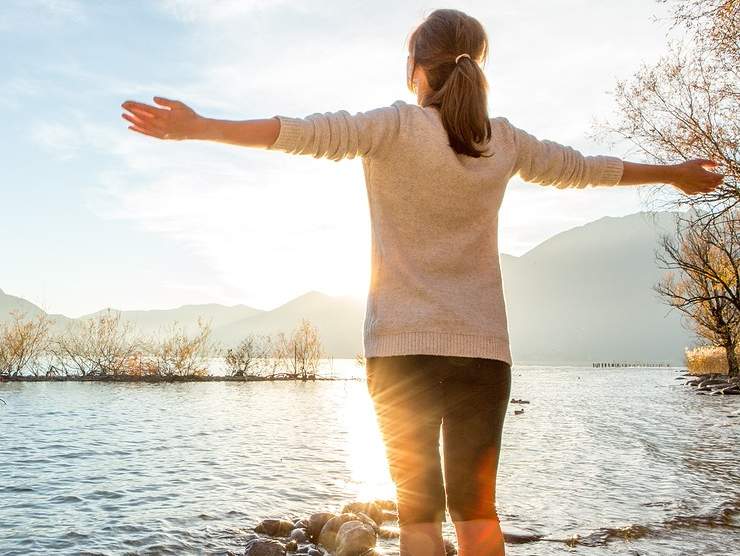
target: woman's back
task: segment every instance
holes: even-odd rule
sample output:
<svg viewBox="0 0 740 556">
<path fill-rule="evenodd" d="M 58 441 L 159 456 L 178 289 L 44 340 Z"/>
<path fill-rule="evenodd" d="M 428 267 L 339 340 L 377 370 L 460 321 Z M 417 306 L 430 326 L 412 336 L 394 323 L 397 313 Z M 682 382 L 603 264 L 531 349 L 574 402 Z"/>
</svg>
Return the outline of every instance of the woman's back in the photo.
<svg viewBox="0 0 740 556">
<path fill-rule="evenodd" d="M 372 225 L 371 279 L 364 325 L 365 356 L 370 357 L 412 353 L 492 358 L 512 363 L 498 249 L 498 214 L 507 183 L 516 172 L 530 181 L 562 187 L 583 187 L 589 184 L 615 185 L 620 179 L 622 160 L 607 156 L 585 157 L 573 149 L 550 141 L 541 141 L 512 125 L 503 117 L 491 118 L 491 140 L 481 147 L 488 156 L 472 157 L 453 151 L 438 111 L 433 106 L 423 107 L 398 100 L 391 105 L 352 115 L 343 110 L 333 113 L 316 113 L 303 118 L 276 116 L 281 122 L 281 133 L 270 149 L 334 160 L 362 156 Z"/>
</svg>

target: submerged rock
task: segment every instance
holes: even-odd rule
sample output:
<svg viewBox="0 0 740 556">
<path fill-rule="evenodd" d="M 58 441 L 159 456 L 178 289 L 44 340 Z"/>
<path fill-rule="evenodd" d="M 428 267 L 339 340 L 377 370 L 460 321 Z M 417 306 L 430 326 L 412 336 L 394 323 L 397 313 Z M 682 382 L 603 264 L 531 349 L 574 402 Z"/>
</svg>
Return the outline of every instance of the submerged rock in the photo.
<svg viewBox="0 0 740 556">
<path fill-rule="evenodd" d="M 289 536 L 291 532 L 294 528 L 294 524 L 290 521 L 283 519 L 263 519 L 254 529 L 255 532 L 271 536 L 285 537 Z"/>
<path fill-rule="evenodd" d="M 286 553 L 286 547 L 280 542 L 274 539 L 258 538 L 253 538 L 246 543 L 244 556 L 284 556 Z"/>
<path fill-rule="evenodd" d="M 336 536 L 336 556 L 360 556 L 376 546 L 377 537 L 373 528 L 365 523 L 357 520 L 351 520 L 342 524 L 339 529 Z"/>
</svg>

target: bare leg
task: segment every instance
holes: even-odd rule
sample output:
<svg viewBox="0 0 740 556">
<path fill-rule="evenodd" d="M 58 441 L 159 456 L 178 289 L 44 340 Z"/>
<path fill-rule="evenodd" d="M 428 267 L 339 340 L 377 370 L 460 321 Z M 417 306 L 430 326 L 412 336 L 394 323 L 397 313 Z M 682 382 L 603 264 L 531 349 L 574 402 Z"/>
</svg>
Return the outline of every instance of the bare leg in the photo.
<svg viewBox="0 0 740 556">
<path fill-rule="evenodd" d="M 491 519 L 476 519 L 478 520 L 460 521 L 454 523 L 457 533 L 459 556 L 504 556 L 505 554 L 503 534 L 501 530 L 499 521 Z"/>
<path fill-rule="evenodd" d="M 411 523 L 400 527 L 400 556 L 445 556 L 445 552 L 441 529 L 441 523 Z"/>
</svg>

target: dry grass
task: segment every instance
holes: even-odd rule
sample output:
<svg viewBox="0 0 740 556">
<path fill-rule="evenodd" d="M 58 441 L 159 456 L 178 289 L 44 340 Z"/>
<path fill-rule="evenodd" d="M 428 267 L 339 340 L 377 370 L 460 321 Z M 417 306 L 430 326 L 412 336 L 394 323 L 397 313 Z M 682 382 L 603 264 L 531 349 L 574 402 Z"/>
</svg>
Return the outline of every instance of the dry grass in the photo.
<svg viewBox="0 0 740 556">
<path fill-rule="evenodd" d="M 686 365 L 690 374 L 699 375 L 715 373 L 728 374 L 728 365 L 725 351 L 723 348 L 714 346 L 700 346 L 685 351 L 685 357 Z M 740 359 L 740 350 L 736 352 Z"/>
</svg>

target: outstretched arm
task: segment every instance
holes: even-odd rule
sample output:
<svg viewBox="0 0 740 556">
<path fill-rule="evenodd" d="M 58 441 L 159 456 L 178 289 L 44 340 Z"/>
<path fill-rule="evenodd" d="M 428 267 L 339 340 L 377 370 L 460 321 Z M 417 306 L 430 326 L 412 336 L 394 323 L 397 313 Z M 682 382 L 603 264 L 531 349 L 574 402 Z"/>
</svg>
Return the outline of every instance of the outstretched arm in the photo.
<svg viewBox="0 0 740 556">
<path fill-rule="evenodd" d="M 171 140 L 205 140 L 258 148 L 266 148 L 273 144 L 277 138 L 280 130 L 280 122 L 275 118 L 237 121 L 213 119 L 201 116 L 182 102 L 154 96 L 154 102 L 166 108 L 161 108 L 134 101 L 126 101 L 121 105 L 132 114 L 122 114 L 122 117 L 133 124 L 128 129 L 160 139 Z"/>
<path fill-rule="evenodd" d="M 724 175 L 708 171 L 704 168 L 717 166 L 717 162 L 707 159 L 693 159 L 678 164 L 658 165 L 635 163 L 625 161 L 623 175 L 617 185 L 636 185 L 662 183 L 673 185 L 688 195 L 711 192 L 722 183 Z"/>
<path fill-rule="evenodd" d="M 585 156 L 574 148 L 546 139 L 541 140 L 529 133 L 513 125 L 505 118 L 499 119 L 508 129 L 515 146 L 517 154 L 513 171 L 526 181 L 563 188 L 583 188 L 587 186 L 624 186 L 661 183 L 671 184 L 689 195 L 712 191 L 723 181 L 723 175 L 704 170 L 707 165 L 713 167 L 717 164 L 711 160 L 701 159 L 690 160 L 679 164 L 665 165 L 644 164 L 625 161 L 617 157 L 605 155 Z"/>
<path fill-rule="evenodd" d="M 167 108 L 160 108 L 133 101 L 125 101 L 121 106 L 132 113 L 121 116 L 133 124 L 129 129 L 157 138 L 174 140 L 197 139 L 282 151 L 291 154 L 306 155 L 338 161 L 345 158 L 377 156 L 386 151 L 397 136 L 400 126 L 400 109 L 397 101 L 390 105 L 352 115 L 346 110 L 323 113 L 314 113 L 302 118 L 277 115 L 271 118 L 240 121 L 220 120 L 202 117 L 182 102 L 154 96 L 155 102 Z"/>
</svg>

